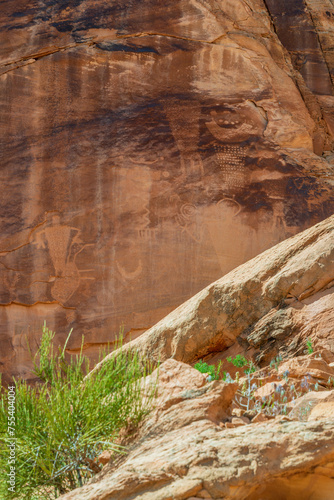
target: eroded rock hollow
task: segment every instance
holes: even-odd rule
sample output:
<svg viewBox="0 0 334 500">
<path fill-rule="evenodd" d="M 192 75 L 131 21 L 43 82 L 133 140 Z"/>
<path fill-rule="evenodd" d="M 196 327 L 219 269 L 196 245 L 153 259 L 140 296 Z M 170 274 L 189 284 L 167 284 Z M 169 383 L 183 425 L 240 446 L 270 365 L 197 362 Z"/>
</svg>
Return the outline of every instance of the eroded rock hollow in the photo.
<svg viewBox="0 0 334 500">
<path fill-rule="evenodd" d="M 334 9 L 330 0 L 223 0 L 144 0 L 137 2 L 91 0 L 61 1 L 8 0 L 1 2 L 0 41 L 1 232 L 0 237 L 0 372 L 28 376 L 30 363 L 26 340 L 34 347 L 45 320 L 63 342 L 71 326 L 74 330 L 70 346 L 72 352 L 80 346 L 82 333 L 88 353 L 113 340 L 122 324 L 127 338 L 137 336 L 191 296 L 232 269 L 275 244 L 333 214 L 334 59 L 332 50 Z"/>
</svg>

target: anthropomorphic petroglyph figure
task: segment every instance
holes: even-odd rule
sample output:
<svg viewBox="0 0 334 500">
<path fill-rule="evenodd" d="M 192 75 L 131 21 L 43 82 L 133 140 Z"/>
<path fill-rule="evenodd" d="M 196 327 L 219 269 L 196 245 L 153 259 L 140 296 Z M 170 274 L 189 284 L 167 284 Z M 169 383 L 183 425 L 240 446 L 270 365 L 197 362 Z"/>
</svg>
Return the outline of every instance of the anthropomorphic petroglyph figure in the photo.
<svg viewBox="0 0 334 500">
<path fill-rule="evenodd" d="M 88 244 L 83 244 L 79 236 L 81 232 L 80 229 L 62 223 L 59 214 L 53 214 L 44 228 L 36 232 L 32 236 L 32 244 L 37 246 L 38 249 L 44 249 L 48 251 L 54 270 L 54 276 L 50 276 L 49 281 L 54 283 L 51 290 L 52 297 L 62 303 L 70 298 L 79 286 L 81 278 L 79 273 L 84 271 L 79 271 L 76 265 L 75 260 L 76 257 Z M 77 243 L 78 249 L 73 248 Z"/>
<path fill-rule="evenodd" d="M 32 242 L 39 248 L 47 248 L 54 267 L 56 277 L 61 277 L 65 272 L 70 261 L 71 249 L 75 243 L 81 243 L 79 236 L 81 231 L 77 228 L 64 225 L 60 223 L 60 216 L 57 214 L 52 216 L 51 223 L 41 230 L 36 233 L 35 240 Z"/>
<path fill-rule="evenodd" d="M 267 122 L 260 110 L 252 102 L 247 102 L 242 104 L 233 106 L 226 106 L 220 111 L 213 110 L 210 112 L 211 120 L 206 122 L 206 126 L 217 142 L 213 145 L 216 153 L 216 160 L 220 167 L 223 177 L 223 181 L 227 188 L 235 191 L 245 187 L 247 180 L 247 172 L 245 166 L 245 159 L 247 155 L 247 147 L 240 144 L 246 141 L 262 136 L 265 129 Z"/>
</svg>

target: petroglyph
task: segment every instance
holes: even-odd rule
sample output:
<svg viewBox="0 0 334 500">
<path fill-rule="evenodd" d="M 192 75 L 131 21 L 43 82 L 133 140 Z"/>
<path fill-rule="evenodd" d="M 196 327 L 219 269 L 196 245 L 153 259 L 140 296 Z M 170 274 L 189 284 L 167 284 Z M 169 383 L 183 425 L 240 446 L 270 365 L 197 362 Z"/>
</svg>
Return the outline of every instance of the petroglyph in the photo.
<svg viewBox="0 0 334 500">
<path fill-rule="evenodd" d="M 148 240 L 156 240 L 159 233 L 159 228 L 155 227 L 150 227 L 151 222 L 150 217 L 150 211 L 147 204 L 146 204 L 144 213 L 141 217 L 141 221 L 140 225 L 137 229 L 137 236 L 139 239 Z"/>
<path fill-rule="evenodd" d="M 143 229 L 138 229 L 137 232 L 139 238 L 147 240 L 148 239 L 157 239 L 157 237 L 159 233 L 159 229 L 157 228 L 145 228 Z"/>
<path fill-rule="evenodd" d="M 219 145 L 215 145 L 216 157 L 221 169 L 223 176 L 223 182 L 230 188 L 244 188 L 246 181 L 246 177 L 245 164 L 244 162 L 246 154 L 246 149 L 242 147 L 238 146 Z"/>
<path fill-rule="evenodd" d="M 187 203 L 183 205 L 182 206 L 180 210 L 180 215 L 184 220 L 188 221 L 193 219 L 197 212 L 197 207 L 189 203 Z"/>
<path fill-rule="evenodd" d="M 261 110 L 251 102 L 247 101 L 245 104 L 234 106 L 226 106 L 223 110 L 219 111 L 213 110 L 210 112 L 211 120 L 206 122 L 206 126 L 212 135 L 219 141 L 223 143 L 239 143 L 262 135 L 267 125 L 267 121 Z"/>
<path fill-rule="evenodd" d="M 242 208 L 240 204 L 235 200 L 231 198 L 222 198 L 224 199 L 219 200 L 216 205 L 217 208 L 220 209 L 222 208 L 223 210 L 228 208 L 231 210 L 232 216 L 233 217 L 235 217 L 241 212 Z"/>
<path fill-rule="evenodd" d="M 198 213 L 197 207 L 195 205 L 188 203 L 184 203 L 181 207 L 179 212 L 175 218 L 177 224 L 181 229 L 182 233 L 187 233 L 195 242 L 199 243 L 202 241 L 203 233 L 203 229 L 196 220 Z"/>
<path fill-rule="evenodd" d="M 49 213 L 47 224 L 44 228 L 32 234 L 32 239 L 31 243 L 41 250 L 47 250 L 49 254 L 54 270 L 54 277 L 51 277 L 49 281 L 55 281 L 51 289 L 51 294 L 53 298 L 61 303 L 65 303 L 75 292 L 79 287 L 81 279 L 95 279 L 91 277 L 81 277 L 80 273 L 93 271 L 93 269 L 85 269 L 79 270 L 76 265 L 75 260 L 78 254 L 85 248 L 93 244 L 84 244 L 80 238 L 81 230 L 75 227 L 69 226 L 61 223 L 59 214 L 55 213 L 51 215 L 51 221 Z"/>
<path fill-rule="evenodd" d="M 143 270 L 143 266 L 141 260 L 139 260 L 139 263 L 137 267 L 134 271 L 128 271 L 117 261 L 116 260 L 116 265 L 119 272 L 126 282 L 127 281 L 133 281 L 137 279 L 141 274 Z"/>
<path fill-rule="evenodd" d="M 53 264 L 56 276 L 62 276 L 68 262 L 70 250 L 74 243 L 82 243 L 79 237 L 80 231 L 79 229 L 65 225 L 60 224 L 60 216 L 56 214 L 57 215 L 52 215 L 51 221 L 47 226 L 36 233 L 32 244 L 36 245 L 38 249 L 47 248 Z"/>
</svg>

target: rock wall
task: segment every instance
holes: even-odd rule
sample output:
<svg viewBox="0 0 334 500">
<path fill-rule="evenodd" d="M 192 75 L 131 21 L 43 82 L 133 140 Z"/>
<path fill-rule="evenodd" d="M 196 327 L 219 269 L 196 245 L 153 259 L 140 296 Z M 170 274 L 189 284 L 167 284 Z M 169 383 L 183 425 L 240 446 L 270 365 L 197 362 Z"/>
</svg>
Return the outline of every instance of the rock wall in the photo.
<svg viewBox="0 0 334 500">
<path fill-rule="evenodd" d="M 62 0 L 4 0 L 0 16 L 0 135 L 1 139 L 0 286 L 0 372 L 28 376 L 30 362 L 27 350 L 27 339 L 34 350 L 44 319 L 62 342 L 72 326 L 71 353 L 79 347 L 83 333 L 88 354 L 113 339 L 123 323 L 126 335 L 136 337 L 188 298 L 230 270 L 278 242 L 326 218 L 334 212 L 333 179 L 333 53 L 331 44 L 334 10 L 330 0 L 223 0 L 156 0 L 128 1 L 76 0 L 69 3 Z"/>
</svg>

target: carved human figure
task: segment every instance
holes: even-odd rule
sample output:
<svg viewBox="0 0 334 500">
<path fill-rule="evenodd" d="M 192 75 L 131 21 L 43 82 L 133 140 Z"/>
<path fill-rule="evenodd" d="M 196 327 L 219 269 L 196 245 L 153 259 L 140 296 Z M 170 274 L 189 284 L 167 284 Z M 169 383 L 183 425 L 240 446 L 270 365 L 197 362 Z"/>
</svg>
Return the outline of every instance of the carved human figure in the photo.
<svg viewBox="0 0 334 500">
<path fill-rule="evenodd" d="M 79 236 L 81 232 L 79 229 L 65 224 L 61 224 L 60 217 L 58 214 L 53 214 L 46 227 L 36 232 L 33 236 L 32 244 L 37 246 L 38 249 L 47 249 L 54 268 L 54 276 L 50 277 L 49 281 L 54 283 L 51 290 L 52 297 L 62 303 L 66 302 L 78 288 L 80 283 L 80 272 L 77 267 L 75 261 L 76 256 L 88 245 L 83 244 Z M 73 253 L 74 244 L 79 244 L 79 248 Z"/>
<path fill-rule="evenodd" d="M 54 267 L 56 277 L 59 277 L 63 275 L 70 261 L 70 252 L 74 243 L 82 243 L 79 238 L 80 230 L 76 228 L 61 224 L 60 223 L 60 216 L 56 214 L 57 215 L 52 215 L 51 223 L 43 229 L 37 232 L 33 244 L 37 246 L 37 248 L 48 248 L 50 257 Z"/>
<path fill-rule="evenodd" d="M 227 105 L 220 111 L 212 110 L 210 113 L 211 120 L 206 122 L 206 126 L 217 142 L 214 143 L 214 149 L 216 153 L 216 161 L 220 168 L 226 188 L 234 192 L 244 188 L 247 182 L 247 172 L 245 166 L 245 159 L 247 155 L 247 148 L 242 143 L 251 139 L 262 136 L 268 121 L 262 113 L 253 103 L 246 101 L 245 103 L 237 105 Z"/>
</svg>

